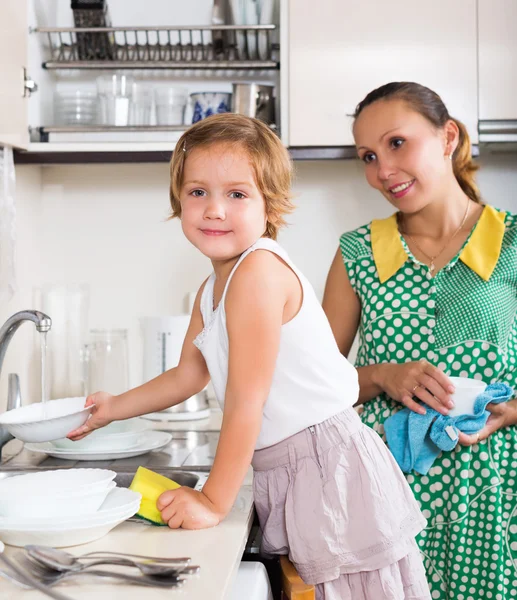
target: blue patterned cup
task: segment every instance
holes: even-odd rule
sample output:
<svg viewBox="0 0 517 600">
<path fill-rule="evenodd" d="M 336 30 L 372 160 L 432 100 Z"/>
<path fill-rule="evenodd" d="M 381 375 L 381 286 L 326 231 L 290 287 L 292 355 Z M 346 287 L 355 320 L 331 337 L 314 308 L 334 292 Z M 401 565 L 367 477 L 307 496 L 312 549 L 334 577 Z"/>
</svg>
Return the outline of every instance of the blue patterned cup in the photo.
<svg viewBox="0 0 517 600">
<path fill-rule="evenodd" d="M 231 100 L 232 93 L 220 92 L 202 92 L 189 94 L 193 108 L 192 122 L 193 124 L 211 115 L 221 113 L 230 112 Z"/>
</svg>

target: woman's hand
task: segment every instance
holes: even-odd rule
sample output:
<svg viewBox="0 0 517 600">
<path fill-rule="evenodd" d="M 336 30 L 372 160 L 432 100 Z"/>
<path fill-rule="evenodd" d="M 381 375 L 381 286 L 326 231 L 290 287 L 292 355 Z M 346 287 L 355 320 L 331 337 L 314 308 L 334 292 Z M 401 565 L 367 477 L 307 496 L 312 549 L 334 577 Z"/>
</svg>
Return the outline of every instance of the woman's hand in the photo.
<svg viewBox="0 0 517 600">
<path fill-rule="evenodd" d="M 454 387 L 448 378 L 441 370 L 424 360 L 401 364 L 385 363 L 378 365 L 378 373 L 376 377 L 376 382 L 390 398 L 400 402 L 411 410 L 420 414 L 425 414 L 427 410 L 416 401 L 420 400 L 445 416 L 453 406 L 451 395 L 454 391 Z"/>
<path fill-rule="evenodd" d="M 162 519 L 170 528 L 199 529 L 209 528 L 215 526 L 225 517 L 217 511 L 215 506 L 204 493 L 183 486 L 174 490 L 169 490 L 160 495 L 157 502 L 157 507 L 161 513 Z"/>
<path fill-rule="evenodd" d="M 115 396 L 104 392 L 98 392 L 86 397 L 85 407 L 95 405 L 88 420 L 80 427 L 68 433 L 67 438 L 73 441 L 77 441 L 85 437 L 95 430 L 109 424 L 114 420 L 110 415 L 112 402 Z"/>
<path fill-rule="evenodd" d="M 486 406 L 486 410 L 491 413 L 484 427 L 479 432 L 469 435 L 459 431 L 459 436 L 458 443 L 464 446 L 471 446 L 487 438 L 493 433 L 498 430 L 508 426 L 517 424 L 517 400 L 514 399 L 507 402 L 503 402 L 498 404 L 490 403 Z"/>
</svg>

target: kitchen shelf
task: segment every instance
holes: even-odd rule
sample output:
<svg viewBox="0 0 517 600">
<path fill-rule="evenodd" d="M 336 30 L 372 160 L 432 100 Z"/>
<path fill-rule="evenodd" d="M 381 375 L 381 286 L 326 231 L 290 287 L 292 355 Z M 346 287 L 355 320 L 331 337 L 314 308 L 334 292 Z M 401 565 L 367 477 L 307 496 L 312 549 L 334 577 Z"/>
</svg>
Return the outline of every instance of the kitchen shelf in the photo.
<svg viewBox="0 0 517 600">
<path fill-rule="evenodd" d="M 171 157 L 173 144 L 167 142 L 145 143 L 102 143 L 32 143 L 27 151 L 15 150 L 14 158 L 16 164 L 32 164 L 39 165 L 50 164 L 54 165 L 63 164 L 142 163 L 152 163 L 169 162 Z M 355 147 L 351 146 L 341 147 L 292 147 L 288 149 L 293 160 L 344 160 L 357 158 Z"/>
<path fill-rule="evenodd" d="M 118 143 L 83 143 L 32 143 L 27 151 L 15 150 L 14 159 L 16 164 L 33 164 L 37 165 L 52 164 L 91 164 L 114 163 L 152 163 L 169 162 L 173 150 L 171 142 L 131 143 L 122 142 Z M 357 154 L 355 146 L 338 146 L 334 147 L 288 147 L 292 160 L 346 160 L 357 159 Z M 480 153 L 479 145 L 472 145 L 472 155 L 475 159 Z"/>
<path fill-rule="evenodd" d="M 31 31 L 47 36 L 50 60 L 43 63 L 45 69 L 209 69 L 233 70 L 237 69 L 268 70 L 279 68 L 279 46 L 272 41 L 277 25 L 264 25 L 185 26 L 169 27 L 130 27 L 58 28 L 38 28 Z"/>
<path fill-rule="evenodd" d="M 37 129 L 40 143 L 61 144 L 126 143 L 140 143 L 149 144 L 166 142 L 171 149 L 179 138 L 187 129 L 188 125 L 169 126 L 163 125 L 118 126 L 92 125 L 68 126 L 44 126 Z"/>
</svg>

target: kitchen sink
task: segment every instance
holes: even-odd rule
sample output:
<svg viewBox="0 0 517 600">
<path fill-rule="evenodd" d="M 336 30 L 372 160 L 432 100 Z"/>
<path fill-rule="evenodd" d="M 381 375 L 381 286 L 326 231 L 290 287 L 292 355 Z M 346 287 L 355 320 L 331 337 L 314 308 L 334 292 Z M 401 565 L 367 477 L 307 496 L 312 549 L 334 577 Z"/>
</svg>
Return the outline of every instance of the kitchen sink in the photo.
<svg viewBox="0 0 517 600">
<path fill-rule="evenodd" d="M 199 475 L 193 473 L 171 469 L 153 469 L 153 471 L 171 479 L 172 479 L 181 486 L 186 486 L 194 489 L 200 480 Z M 128 473 L 121 472 L 116 474 L 115 481 L 119 487 L 129 487 L 134 476 L 134 472 Z"/>
</svg>

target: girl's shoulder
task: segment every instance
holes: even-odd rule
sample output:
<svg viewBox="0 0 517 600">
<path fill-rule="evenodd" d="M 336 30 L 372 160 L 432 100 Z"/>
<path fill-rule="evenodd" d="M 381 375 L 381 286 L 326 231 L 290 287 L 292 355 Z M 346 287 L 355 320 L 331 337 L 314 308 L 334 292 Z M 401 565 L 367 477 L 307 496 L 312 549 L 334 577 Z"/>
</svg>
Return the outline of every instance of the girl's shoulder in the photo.
<svg viewBox="0 0 517 600">
<path fill-rule="evenodd" d="M 370 222 L 353 230 L 343 233 L 340 238 L 340 247 L 343 258 L 346 261 L 354 261 L 360 258 L 372 255 L 371 244 L 371 222 Z"/>
</svg>

